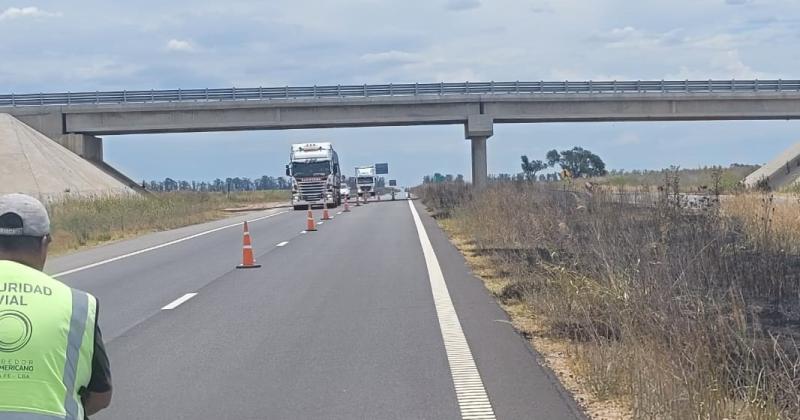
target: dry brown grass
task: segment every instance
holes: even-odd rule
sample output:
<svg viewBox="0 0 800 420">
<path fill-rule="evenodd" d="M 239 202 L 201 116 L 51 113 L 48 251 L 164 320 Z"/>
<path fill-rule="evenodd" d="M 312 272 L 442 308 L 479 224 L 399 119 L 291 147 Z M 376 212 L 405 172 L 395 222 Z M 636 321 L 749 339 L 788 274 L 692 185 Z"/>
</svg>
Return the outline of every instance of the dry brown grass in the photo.
<svg viewBox="0 0 800 420">
<path fill-rule="evenodd" d="M 56 255 L 110 241 L 118 240 L 156 231 L 171 229 L 221 218 L 227 215 L 221 210 L 232 207 L 244 206 L 254 203 L 287 201 L 288 193 L 284 191 L 257 191 L 230 194 L 186 192 L 158 193 L 152 196 L 126 196 L 71 199 L 49 204 L 48 209 L 51 218 L 53 242 L 51 246 L 51 254 Z"/>
<path fill-rule="evenodd" d="M 498 184 L 478 194 L 454 188 L 444 195 L 448 200 L 429 200 L 448 185 L 425 186 L 416 192 L 431 204 L 454 203 L 450 209 L 436 209 L 438 215 L 449 215 L 449 229 L 461 234 L 473 253 L 489 260 L 482 265 L 494 268 L 491 287 L 508 309 L 521 303 L 524 309 L 509 310 L 519 318 L 534 320 L 543 337 L 569 343 L 566 357 L 581 386 L 590 393 L 593 402 L 609 401 L 624 404 L 632 418 L 673 419 L 755 419 L 800 418 L 800 353 L 795 342 L 800 324 L 800 256 L 796 236 L 778 234 L 796 222 L 790 208 L 779 218 L 779 210 L 748 199 L 723 201 L 723 208 L 685 209 L 679 200 L 665 196 L 649 205 L 636 205 L 605 194 L 546 190 L 537 185 Z"/>
<path fill-rule="evenodd" d="M 749 236 L 759 241 L 772 241 L 787 246 L 793 247 L 791 252 L 798 253 L 800 244 L 800 196 L 793 194 L 750 193 L 737 195 L 722 200 L 722 211 L 742 223 L 747 231 Z"/>
</svg>

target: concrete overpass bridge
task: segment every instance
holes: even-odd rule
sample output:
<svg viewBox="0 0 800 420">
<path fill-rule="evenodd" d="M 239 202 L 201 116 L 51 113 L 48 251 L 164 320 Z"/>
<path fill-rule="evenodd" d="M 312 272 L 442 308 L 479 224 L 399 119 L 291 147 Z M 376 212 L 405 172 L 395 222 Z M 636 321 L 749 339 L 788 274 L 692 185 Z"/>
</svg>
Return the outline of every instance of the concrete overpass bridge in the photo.
<svg viewBox="0 0 800 420">
<path fill-rule="evenodd" d="M 657 81 L 503 82 L 313 86 L 293 87 L 48 93 L 0 95 L 0 113 L 8 113 L 89 160 L 102 161 L 102 140 L 97 136 L 121 134 L 351 127 L 462 124 L 465 128 L 465 138 L 472 142 L 472 179 L 477 186 L 484 185 L 487 176 L 486 140 L 493 135 L 494 123 L 635 121 L 759 120 L 800 118 L 800 80 L 709 80 L 705 81 Z"/>
</svg>

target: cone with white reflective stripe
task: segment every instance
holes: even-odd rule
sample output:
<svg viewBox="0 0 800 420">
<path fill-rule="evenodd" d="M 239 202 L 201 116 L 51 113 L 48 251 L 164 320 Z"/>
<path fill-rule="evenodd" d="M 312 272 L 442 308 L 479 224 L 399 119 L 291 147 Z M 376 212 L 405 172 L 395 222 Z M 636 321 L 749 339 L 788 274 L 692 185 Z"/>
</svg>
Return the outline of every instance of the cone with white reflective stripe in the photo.
<svg viewBox="0 0 800 420">
<path fill-rule="evenodd" d="M 243 259 L 242 264 L 235 267 L 240 269 L 249 268 L 257 268 L 262 266 L 260 264 L 256 264 L 254 259 L 252 247 L 252 243 L 249 232 L 248 224 L 246 220 L 243 225 L 244 226 L 243 239 Z"/>
<path fill-rule="evenodd" d="M 307 216 L 307 226 L 306 230 L 307 232 L 316 231 L 316 225 L 311 207 L 309 205 Z"/>
<path fill-rule="evenodd" d="M 343 212 L 350 212 L 349 203 L 349 198 L 346 198 L 344 202 L 344 208 Z"/>
</svg>

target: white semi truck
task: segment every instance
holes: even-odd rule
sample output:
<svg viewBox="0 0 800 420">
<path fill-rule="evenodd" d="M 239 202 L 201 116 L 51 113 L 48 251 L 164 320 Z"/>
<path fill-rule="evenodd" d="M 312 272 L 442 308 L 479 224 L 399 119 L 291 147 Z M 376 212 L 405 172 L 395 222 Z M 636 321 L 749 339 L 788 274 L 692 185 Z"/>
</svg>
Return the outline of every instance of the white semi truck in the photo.
<svg viewBox="0 0 800 420">
<path fill-rule="evenodd" d="M 356 182 L 358 196 L 366 198 L 370 196 L 375 196 L 376 192 L 376 169 L 374 165 L 368 166 L 360 166 L 355 168 Z"/>
<path fill-rule="evenodd" d="M 325 142 L 318 143 L 303 143 L 291 145 L 290 162 L 286 167 L 286 175 L 292 178 L 292 204 L 295 210 L 306 209 L 310 206 L 321 206 L 327 203 L 327 207 L 337 207 L 341 204 L 340 185 L 341 175 L 338 156 L 331 143 Z"/>
</svg>

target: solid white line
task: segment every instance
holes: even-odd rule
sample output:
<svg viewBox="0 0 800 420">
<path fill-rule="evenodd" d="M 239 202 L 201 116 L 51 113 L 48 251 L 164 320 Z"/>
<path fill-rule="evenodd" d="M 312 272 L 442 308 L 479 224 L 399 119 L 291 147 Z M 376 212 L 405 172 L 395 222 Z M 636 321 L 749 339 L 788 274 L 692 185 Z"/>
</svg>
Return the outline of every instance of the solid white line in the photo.
<svg viewBox="0 0 800 420">
<path fill-rule="evenodd" d="M 440 266 L 427 233 L 413 202 L 409 200 L 409 204 L 416 227 L 426 263 L 437 315 L 456 394 L 460 409 L 462 419 L 496 419 L 492 407 L 454 307 Z"/>
<path fill-rule="evenodd" d="M 162 310 L 170 310 L 174 309 L 190 299 L 197 295 L 197 293 L 188 293 L 183 296 L 177 299 L 171 303 L 163 307 Z"/>
<path fill-rule="evenodd" d="M 283 241 L 285 242 L 282 242 L 276 245 L 278 247 L 282 247 L 288 244 L 288 241 Z"/>
<path fill-rule="evenodd" d="M 203 236 L 226 229 L 233 227 L 241 226 L 243 222 L 239 222 L 195 234 L 175 240 L 133 252 L 108 259 L 52 275 L 51 277 L 60 277 L 104 265 L 113 262 L 170 246 Z M 289 211 L 282 211 L 277 213 L 253 219 L 247 222 L 250 223 L 277 216 L 288 212 Z"/>
</svg>

